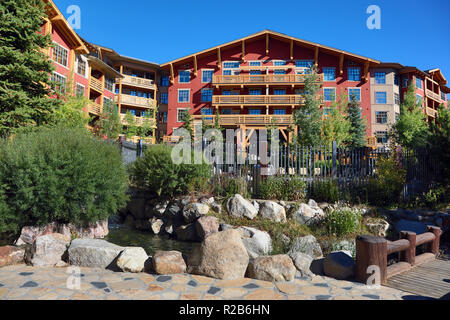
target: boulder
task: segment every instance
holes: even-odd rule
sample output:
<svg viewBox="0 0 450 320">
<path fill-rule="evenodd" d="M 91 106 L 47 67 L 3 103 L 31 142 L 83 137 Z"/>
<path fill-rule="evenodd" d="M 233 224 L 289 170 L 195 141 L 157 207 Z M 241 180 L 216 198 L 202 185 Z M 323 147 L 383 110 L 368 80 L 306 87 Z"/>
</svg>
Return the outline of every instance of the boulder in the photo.
<svg viewBox="0 0 450 320">
<path fill-rule="evenodd" d="M 186 223 L 192 223 L 202 216 L 207 215 L 209 212 L 209 206 L 205 204 L 201 203 L 193 203 L 186 205 L 183 210 L 183 216 Z"/>
<path fill-rule="evenodd" d="M 157 251 L 152 258 L 153 268 L 156 273 L 161 275 L 174 274 L 179 274 L 186 273 L 187 266 L 182 256 L 182 253 L 177 251 Z"/>
<path fill-rule="evenodd" d="M 31 248 L 30 256 L 27 258 L 27 262 L 32 264 L 34 266 L 48 266 L 52 267 L 61 262 L 63 256 L 67 249 L 67 247 L 70 243 L 70 238 L 62 234 L 55 233 L 37 237 L 33 244 Z"/>
<path fill-rule="evenodd" d="M 200 199 L 200 203 L 207 204 L 205 205 L 211 206 L 214 202 L 215 204 L 215 200 L 214 197 L 204 197 Z"/>
<path fill-rule="evenodd" d="M 118 256 L 125 248 L 108 242 L 104 240 L 92 239 L 76 239 L 72 241 L 68 250 L 70 264 L 75 266 L 95 268 L 103 268 L 114 267 L 115 261 Z"/>
<path fill-rule="evenodd" d="M 222 231 L 231 230 L 235 228 L 231 225 L 223 223 L 222 222 L 219 226 L 219 231 Z"/>
<path fill-rule="evenodd" d="M 375 235 L 379 237 L 386 237 L 387 233 L 388 230 L 390 226 L 388 222 L 382 219 L 372 219 L 366 223 L 366 226 L 369 231 Z"/>
<path fill-rule="evenodd" d="M 166 211 L 169 204 L 169 201 L 162 201 L 164 202 L 160 202 L 156 203 L 156 204 L 153 209 L 154 213 L 157 217 L 162 217 Z"/>
<path fill-rule="evenodd" d="M 320 208 L 317 203 L 317 202 L 312 199 L 311 198 L 308 202 L 308 206 L 314 209 L 316 209 Z"/>
<path fill-rule="evenodd" d="M 285 281 L 290 281 L 294 279 L 296 273 L 296 269 L 291 259 L 288 255 L 277 255 L 271 256 L 259 257 L 251 261 L 248 267 L 248 276 L 251 278 L 266 281 L 274 281 L 278 282 Z"/>
<path fill-rule="evenodd" d="M 219 204 L 215 202 L 211 204 L 211 209 L 215 212 L 220 214 L 221 212 L 222 214 L 222 206 Z"/>
<path fill-rule="evenodd" d="M 237 229 L 241 232 L 242 241 L 247 250 L 250 259 L 254 259 L 260 256 L 265 256 L 269 255 L 272 250 L 272 241 L 270 235 L 266 232 L 258 230 L 253 228 L 247 227 L 241 227 Z"/>
<path fill-rule="evenodd" d="M 121 253 L 117 260 L 117 265 L 121 270 L 125 272 L 138 273 L 143 271 L 145 266 L 146 261 L 148 260 L 148 256 L 144 249 L 140 247 L 127 247 Z"/>
<path fill-rule="evenodd" d="M 257 216 L 258 212 L 258 211 L 248 200 L 244 199 L 241 195 L 237 194 L 236 195 L 230 198 L 227 203 L 227 210 L 230 215 L 241 218 L 244 217 L 249 219 L 253 219 Z"/>
<path fill-rule="evenodd" d="M 10 265 L 20 264 L 24 262 L 25 250 L 24 248 L 21 248 L 13 246 L 3 246 L 1 247 L 0 248 L 0 267 L 2 267 Z"/>
<path fill-rule="evenodd" d="M 201 241 L 202 241 L 212 234 L 219 232 L 219 222 L 218 218 L 211 216 L 203 216 L 198 219 L 195 224 L 196 231 L 197 235 Z"/>
<path fill-rule="evenodd" d="M 230 280 L 244 277 L 249 261 L 248 253 L 241 239 L 241 236 L 239 231 L 233 229 L 213 234 L 204 240 L 200 247 L 195 248 L 190 257 L 188 263 L 188 271 L 191 273 L 219 279 L 225 279 Z"/>
<path fill-rule="evenodd" d="M 308 255 L 314 259 L 320 258 L 323 256 L 321 247 L 316 239 L 313 235 L 308 235 L 308 236 L 296 238 L 291 248 L 288 253 L 288 255 L 292 257 L 296 252 L 302 253 Z"/>
<path fill-rule="evenodd" d="M 318 208 L 311 208 L 309 205 L 302 203 L 298 208 L 293 214 L 293 218 L 300 224 L 303 224 L 310 225 L 316 222 L 322 218 L 323 218 L 325 214 L 324 214 L 323 210 L 317 207 Z"/>
<path fill-rule="evenodd" d="M 257 201 L 253 200 L 252 203 L 252 204 L 259 213 L 260 205 Z"/>
<path fill-rule="evenodd" d="M 157 235 L 159 234 L 164 223 L 163 220 L 159 219 L 155 217 L 150 221 L 151 227 L 151 229 L 154 234 Z"/>
<path fill-rule="evenodd" d="M 196 228 L 194 222 L 190 224 L 181 226 L 176 229 L 176 236 L 178 240 L 183 241 L 198 241 L 198 238 Z"/>
<path fill-rule="evenodd" d="M 171 218 L 181 215 L 182 211 L 182 207 L 177 203 L 171 203 L 167 208 L 164 214 L 166 217 Z"/>
<path fill-rule="evenodd" d="M 259 212 L 262 217 L 266 219 L 268 219 L 275 222 L 286 222 L 286 213 L 284 207 L 272 201 L 264 201 L 260 206 Z"/>
<path fill-rule="evenodd" d="M 292 260 L 297 270 L 298 270 L 302 277 L 310 277 L 313 275 L 311 271 L 310 270 L 313 259 L 312 257 L 306 254 L 299 252 L 293 252 L 289 255 Z"/>
<path fill-rule="evenodd" d="M 324 261 L 323 268 L 325 275 L 339 280 L 345 280 L 354 276 L 354 270 L 355 264 L 353 258 L 347 253 L 343 251 L 337 251 L 332 253 L 325 257 Z"/>
</svg>

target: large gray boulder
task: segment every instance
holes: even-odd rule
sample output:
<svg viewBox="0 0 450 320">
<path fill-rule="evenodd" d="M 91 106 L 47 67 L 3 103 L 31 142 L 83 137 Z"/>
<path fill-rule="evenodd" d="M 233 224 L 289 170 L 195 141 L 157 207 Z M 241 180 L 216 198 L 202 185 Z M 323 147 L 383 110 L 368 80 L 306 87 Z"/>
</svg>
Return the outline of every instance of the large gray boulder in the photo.
<svg viewBox="0 0 450 320">
<path fill-rule="evenodd" d="M 266 281 L 277 282 L 286 281 L 290 281 L 294 279 L 296 273 L 296 269 L 291 259 L 288 255 L 277 255 L 271 256 L 259 257 L 251 261 L 248 267 L 248 276 L 251 278 Z"/>
<path fill-rule="evenodd" d="M 203 216 L 198 219 L 195 224 L 196 232 L 199 239 L 203 241 L 205 239 L 209 236 L 215 233 L 219 232 L 219 222 L 218 218 L 211 216 Z"/>
<path fill-rule="evenodd" d="M 286 222 L 286 213 L 284 207 L 272 201 L 265 201 L 260 205 L 259 212 L 262 218 L 268 219 L 275 222 Z"/>
<path fill-rule="evenodd" d="M 1 246 L 0 249 L 0 267 L 2 267 L 10 265 L 20 264 L 24 262 L 25 253 L 25 249 L 13 246 Z"/>
<path fill-rule="evenodd" d="M 186 205 L 183 210 L 183 216 L 186 223 L 192 223 L 196 221 L 199 218 L 208 214 L 209 212 L 209 207 L 207 204 L 199 203 L 192 203 L 187 205 Z"/>
<path fill-rule="evenodd" d="M 177 251 L 156 251 L 152 258 L 153 268 L 157 274 L 163 275 L 172 274 L 181 274 L 186 272 L 187 267 L 185 262 L 182 256 L 182 253 Z"/>
<path fill-rule="evenodd" d="M 308 235 L 308 236 L 296 238 L 291 248 L 288 253 L 289 256 L 293 257 L 295 253 L 302 253 L 307 255 L 315 259 L 321 258 L 323 255 L 321 247 L 316 238 L 312 235 Z"/>
<path fill-rule="evenodd" d="M 296 268 L 303 277 L 311 277 L 314 275 L 313 274 L 310 269 L 311 269 L 311 265 L 313 261 L 312 257 L 306 254 L 299 252 L 291 252 L 290 257 L 292 260 Z"/>
<path fill-rule="evenodd" d="M 229 280 L 243 278 L 247 269 L 249 259 L 246 248 L 242 242 L 240 232 L 234 229 L 213 234 L 204 240 L 200 247 L 197 247 L 190 256 L 188 262 L 188 273 L 201 275 L 218 279 L 225 279 Z"/>
<path fill-rule="evenodd" d="M 318 221 L 324 217 L 325 215 L 322 209 L 318 208 L 320 207 L 313 208 L 306 204 L 302 203 L 298 208 L 298 209 L 294 211 L 293 216 L 293 217 L 299 224 L 303 224 L 310 225 Z"/>
<path fill-rule="evenodd" d="M 38 236 L 34 242 L 31 248 L 30 257 L 30 263 L 34 266 L 50 266 L 52 267 L 62 262 L 62 257 L 66 251 L 68 246 L 70 242 L 70 238 L 62 234 L 55 233 L 42 236 Z"/>
<path fill-rule="evenodd" d="M 241 227 L 237 229 L 241 232 L 242 241 L 247 250 L 250 259 L 254 259 L 260 256 L 265 256 L 269 255 L 272 250 L 272 240 L 270 236 L 267 232 L 261 231 L 253 228 L 247 227 Z"/>
<path fill-rule="evenodd" d="M 323 268 L 325 275 L 339 280 L 345 280 L 354 276 L 354 272 L 355 264 L 353 258 L 346 252 L 342 251 L 333 252 L 325 257 Z"/>
<path fill-rule="evenodd" d="M 386 220 L 382 219 L 370 219 L 366 224 L 367 229 L 372 233 L 377 236 L 380 237 L 386 237 L 388 229 L 389 229 L 390 225 Z"/>
<path fill-rule="evenodd" d="M 249 219 L 253 219 L 257 216 L 258 212 L 258 211 L 248 200 L 244 199 L 241 195 L 237 194 L 236 195 L 230 198 L 227 203 L 227 210 L 230 215 L 241 218 L 244 217 Z"/>
<path fill-rule="evenodd" d="M 148 256 L 144 249 L 140 247 L 127 247 L 121 253 L 117 260 L 117 265 L 121 270 L 125 272 L 138 273 L 143 271 L 145 266 L 146 261 L 148 260 Z"/>
<path fill-rule="evenodd" d="M 114 267 L 115 260 L 125 248 L 108 242 L 104 240 L 92 239 L 76 239 L 72 241 L 68 250 L 70 264 L 75 266 L 95 268 L 103 268 Z"/>
</svg>

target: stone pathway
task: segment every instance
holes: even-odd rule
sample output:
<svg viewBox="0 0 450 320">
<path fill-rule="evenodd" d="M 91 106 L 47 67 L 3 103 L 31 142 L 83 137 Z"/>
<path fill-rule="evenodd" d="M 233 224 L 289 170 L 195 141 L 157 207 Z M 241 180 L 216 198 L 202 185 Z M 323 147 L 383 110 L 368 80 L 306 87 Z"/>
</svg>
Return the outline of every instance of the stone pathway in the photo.
<svg viewBox="0 0 450 320">
<path fill-rule="evenodd" d="M 313 300 L 381 300 L 394 300 L 405 299 L 410 294 L 386 287 L 375 289 L 361 284 L 348 281 L 339 281 L 325 277 L 317 276 L 311 280 L 299 279 L 286 283 L 274 283 L 250 279 L 228 280 L 220 280 L 199 276 L 183 274 L 179 275 L 161 276 L 142 273 L 138 274 L 115 272 L 97 269 L 79 268 L 80 274 L 71 274 L 68 268 L 42 268 L 23 265 L 18 265 L 0 268 L 0 300 L 172 300 Z M 68 285 L 79 284 L 79 290 L 68 289 Z"/>
</svg>

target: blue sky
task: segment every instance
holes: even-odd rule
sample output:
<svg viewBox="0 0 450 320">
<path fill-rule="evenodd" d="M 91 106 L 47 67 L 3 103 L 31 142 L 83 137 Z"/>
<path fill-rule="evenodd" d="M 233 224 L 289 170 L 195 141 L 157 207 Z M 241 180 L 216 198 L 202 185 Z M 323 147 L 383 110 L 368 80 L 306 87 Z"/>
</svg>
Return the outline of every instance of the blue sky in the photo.
<svg viewBox="0 0 450 320">
<path fill-rule="evenodd" d="M 229 0 L 225 2 L 192 0 L 127 0 L 55 0 L 56 4 L 67 18 L 66 8 L 71 5 L 78 5 L 81 9 L 81 30 L 76 30 L 79 34 L 91 42 L 115 49 L 120 54 L 155 62 L 162 63 L 267 29 L 387 62 L 398 62 L 404 65 L 416 66 L 421 69 L 440 68 L 450 81 L 450 41 L 448 37 L 450 29 L 450 1 L 446 0 L 325 0 L 243 1 Z M 381 10 L 381 30 L 369 30 L 366 26 L 366 21 L 369 16 L 365 11 L 369 5 L 378 5 Z"/>
</svg>

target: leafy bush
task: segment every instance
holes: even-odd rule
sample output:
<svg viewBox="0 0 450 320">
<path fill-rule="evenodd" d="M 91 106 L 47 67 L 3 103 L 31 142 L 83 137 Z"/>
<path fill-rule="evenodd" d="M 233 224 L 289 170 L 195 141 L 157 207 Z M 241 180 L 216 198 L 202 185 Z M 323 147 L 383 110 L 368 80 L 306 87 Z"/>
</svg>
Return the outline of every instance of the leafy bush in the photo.
<svg viewBox="0 0 450 320">
<path fill-rule="evenodd" d="M 361 215 L 358 213 L 346 208 L 338 209 L 331 212 L 326 216 L 325 220 L 325 224 L 327 231 L 329 235 L 333 235 L 339 237 L 352 234 L 358 230 L 361 219 Z"/>
<path fill-rule="evenodd" d="M 215 194 L 221 196 L 225 197 L 227 199 L 237 194 L 241 195 L 245 198 L 249 198 L 249 187 L 247 182 L 245 178 L 237 178 L 231 177 L 233 178 L 222 178 L 223 180 L 216 186 L 215 190 Z"/>
<path fill-rule="evenodd" d="M 300 201 L 304 199 L 306 191 L 306 186 L 305 182 L 300 179 L 295 177 L 288 178 L 273 176 L 275 177 L 270 176 L 266 179 L 261 181 L 258 186 L 257 195 L 259 197 L 262 199 L 281 200 L 288 201 Z"/>
<path fill-rule="evenodd" d="M 336 181 L 330 179 L 328 180 L 321 180 L 314 182 L 309 193 L 309 198 L 319 202 L 323 202 L 334 203 L 339 200 L 339 189 Z"/>
<path fill-rule="evenodd" d="M 172 147 L 164 145 L 155 145 L 150 147 L 144 152 L 144 157 L 138 159 L 130 169 L 131 181 L 138 186 L 146 189 L 150 192 L 159 197 L 168 198 L 179 195 L 182 195 L 195 190 L 200 191 L 206 190 L 210 186 L 209 181 L 211 174 L 211 166 L 205 163 L 201 164 L 174 164 L 171 157 L 172 151 Z"/>
<path fill-rule="evenodd" d="M 14 232 L 24 225 L 43 225 L 51 222 L 70 223 L 80 225 L 105 219 L 111 214 L 115 213 L 126 204 L 127 176 L 118 147 L 91 137 L 84 129 L 56 127 L 57 128 L 39 128 L 34 132 L 26 134 L 18 134 L 11 140 L 0 140 L 0 232 Z"/>
<path fill-rule="evenodd" d="M 441 185 L 434 188 L 429 189 L 428 192 L 425 192 L 415 198 L 412 202 L 412 206 L 416 208 L 418 207 L 423 208 L 427 208 L 435 210 L 438 209 L 446 209 L 450 202 L 450 192 L 449 194 L 450 188 L 447 186 L 443 186 Z"/>
</svg>

